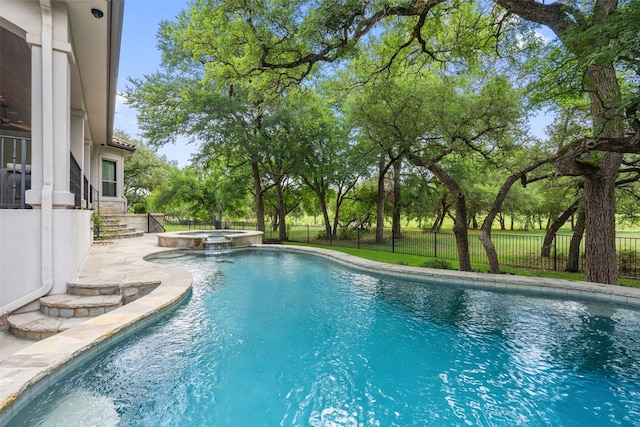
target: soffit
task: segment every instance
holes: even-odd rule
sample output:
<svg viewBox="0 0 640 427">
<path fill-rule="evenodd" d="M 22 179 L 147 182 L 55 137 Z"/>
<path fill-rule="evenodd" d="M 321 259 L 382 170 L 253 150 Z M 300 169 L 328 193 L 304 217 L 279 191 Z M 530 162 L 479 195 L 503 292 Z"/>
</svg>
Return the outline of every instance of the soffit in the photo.
<svg viewBox="0 0 640 427">
<path fill-rule="evenodd" d="M 123 0 L 60 0 L 67 4 L 70 24 L 70 31 L 76 64 L 72 69 L 72 78 L 71 109 L 85 109 L 89 125 L 85 137 L 90 138 L 96 143 L 104 145 L 111 139 L 115 102 L 123 6 Z M 93 15 L 92 8 L 102 12 L 103 16 L 98 19 Z"/>
</svg>

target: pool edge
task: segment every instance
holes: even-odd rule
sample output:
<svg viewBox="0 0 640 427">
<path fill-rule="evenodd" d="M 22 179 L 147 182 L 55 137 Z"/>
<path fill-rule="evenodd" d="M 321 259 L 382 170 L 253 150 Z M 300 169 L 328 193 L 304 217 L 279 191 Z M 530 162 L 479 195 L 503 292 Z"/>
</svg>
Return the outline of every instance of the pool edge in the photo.
<svg viewBox="0 0 640 427">
<path fill-rule="evenodd" d="M 441 283 L 445 280 L 457 285 L 475 288 L 490 289 L 502 291 L 513 291 L 531 294 L 609 302 L 640 309 L 640 288 L 569 280 L 483 273 L 467 272 L 401 265 L 368 260 L 352 255 L 328 249 L 308 246 L 278 245 L 258 245 L 254 247 L 285 251 L 296 251 L 315 254 L 342 264 L 399 278 L 424 282 Z"/>
</svg>

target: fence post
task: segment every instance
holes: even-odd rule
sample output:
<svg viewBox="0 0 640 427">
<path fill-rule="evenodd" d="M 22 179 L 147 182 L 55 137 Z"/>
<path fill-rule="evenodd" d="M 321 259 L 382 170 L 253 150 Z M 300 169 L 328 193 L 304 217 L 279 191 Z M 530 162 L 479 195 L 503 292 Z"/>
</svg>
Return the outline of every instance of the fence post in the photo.
<svg viewBox="0 0 640 427">
<path fill-rule="evenodd" d="M 310 243 L 310 226 L 308 223 L 307 228 L 307 243 Z"/>
<path fill-rule="evenodd" d="M 558 236 L 554 235 L 553 242 L 553 248 L 554 252 L 553 261 L 553 270 L 556 271 L 557 271 L 557 247 L 556 240 L 557 242 L 557 237 Z"/>
<path fill-rule="evenodd" d="M 437 258 L 437 231 L 435 231 L 433 232 L 434 240 L 434 258 Z"/>
<path fill-rule="evenodd" d="M 357 248 L 360 249 L 360 229 L 358 226 L 357 231 Z"/>
<path fill-rule="evenodd" d="M 392 253 L 395 253 L 395 231 L 396 230 L 392 229 Z"/>
</svg>

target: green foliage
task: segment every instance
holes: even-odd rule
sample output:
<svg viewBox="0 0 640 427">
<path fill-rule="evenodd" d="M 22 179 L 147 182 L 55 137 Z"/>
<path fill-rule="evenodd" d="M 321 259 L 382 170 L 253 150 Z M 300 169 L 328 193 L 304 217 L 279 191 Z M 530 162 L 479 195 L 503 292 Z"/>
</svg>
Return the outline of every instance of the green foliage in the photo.
<svg viewBox="0 0 640 427">
<path fill-rule="evenodd" d="M 136 149 L 131 158 L 126 161 L 124 167 L 124 192 L 129 206 L 132 207 L 138 206 L 138 210 L 147 205 L 147 199 L 154 189 L 160 187 L 167 177 L 172 166 L 164 156 L 158 156 L 148 145 L 141 141 L 134 139 L 121 130 L 116 130 L 114 134 L 136 145 Z"/>
<path fill-rule="evenodd" d="M 148 213 L 148 208 L 146 203 L 135 203 L 133 206 L 133 213 L 136 214 L 144 214 Z"/>
<path fill-rule="evenodd" d="M 622 250 L 617 252 L 617 261 L 620 268 L 620 272 L 628 276 L 633 276 L 637 277 L 640 272 L 640 252 L 633 250 Z"/>
<path fill-rule="evenodd" d="M 99 240 L 109 239 L 109 238 L 113 237 L 113 231 L 106 230 L 104 220 L 101 215 L 99 211 L 93 211 L 91 215 L 91 228 L 93 232 L 94 239 Z"/>
<path fill-rule="evenodd" d="M 638 57 L 639 1 L 620 1 L 615 12 L 603 17 L 592 10 L 593 2 L 564 2 L 563 8 L 522 0 L 510 1 L 510 14 L 484 3 L 459 1 L 411 2 L 407 0 L 366 2 L 352 0 L 284 1 L 197 0 L 173 22 L 163 23 L 158 36 L 164 60 L 161 71 L 132 82 L 126 97 L 138 111 L 141 129 L 154 147 L 184 135 L 202 145 L 191 170 L 167 172 L 159 183 L 134 183 L 130 199 L 137 207 L 154 188 L 148 205 L 181 215 L 195 215 L 206 218 L 247 213 L 248 198 L 264 197 L 267 214 L 284 223 L 282 216 L 301 210 L 323 216 L 328 235 L 336 217 L 344 228 L 367 228 L 375 218 L 375 184 L 379 158 L 390 165 L 396 157 L 403 160 L 401 208 L 405 217 L 422 221 L 446 212 L 452 198 L 426 167 L 408 167 L 407 158 L 432 161 L 461 188 L 467 199 L 467 216 L 480 218 L 490 207 L 504 179 L 534 159 L 544 157 L 587 134 L 593 118 L 585 71 L 590 65 L 614 63 L 623 95 L 608 100 L 617 112 L 629 110 L 629 126 L 637 116 Z M 573 179 L 555 180 L 551 183 L 512 187 L 502 211 L 529 220 L 555 216 L 576 193 L 579 184 Z M 549 141 L 537 141 L 525 135 L 523 95 L 534 105 L 554 105 L 557 118 Z M 516 17 L 517 10 L 534 6 L 564 14 L 558 40 L 548 43 L 536 35 L 536 26 Z M 621 210 L 633 215 L 633 190 L 629 184 L 628 201 L 621 202 Z M 600 166 L 602 155 L 592 154 L 593 165 Z M 390 203 L 391 190 L 384 189 L 385 202 Z M 335 75 L 330 82 L 322 81 L 330 73 Z M 522 85 L 529 84 L 529 93 L 523 93 Z"/>
<path fill-rule="evenodd" d="M 442 269 L 451 270 L 455 269 L 451 264 L 451 263 L 445 260 L 439 259 L 430 259 L 420 264 L 421 267 L 438 269 Z"/>
<path fill-rule="evenodd" d="M 99 211 L 93 211 L 91 215 L 91 226 L 94 231 L 94 236 L 95 234 L 96 236 L 103 224 L 102 218 Z"/>
</svg>

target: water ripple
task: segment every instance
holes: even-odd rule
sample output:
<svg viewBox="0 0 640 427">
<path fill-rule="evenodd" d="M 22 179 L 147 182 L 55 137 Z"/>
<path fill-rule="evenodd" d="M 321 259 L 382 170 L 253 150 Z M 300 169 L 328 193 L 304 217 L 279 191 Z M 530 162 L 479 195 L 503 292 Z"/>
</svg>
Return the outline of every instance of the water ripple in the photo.
<svg viewBox="0 0 640 427">
<path fill-rule="evenodd" d="M 90 363 L 50 389 L 19 416 L 15 425 L 34 425 L 33 419 L 46 420 L 60 402 L 77 402 L 77 396 L 90 396 L 107 415 L 112 407 L 120 425 L 133 426 L 249 425 L 254 426 L 403 426 L 420 425 L 457 426 L 640 425 L 640 314 L 636 311 L 601 304 L 471 290 L 445 284 L 428 286 L 349 270 L 301 255 L 244 251 L 233 254 L 234 263 L 209 262 L 197 257 L 161 261 L 165 263 L 180 263 L 194 273 L 194 289 L 188 304 Z M 67 425 L 83 425 L 78 418 Z"/>
</svg>

